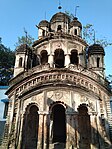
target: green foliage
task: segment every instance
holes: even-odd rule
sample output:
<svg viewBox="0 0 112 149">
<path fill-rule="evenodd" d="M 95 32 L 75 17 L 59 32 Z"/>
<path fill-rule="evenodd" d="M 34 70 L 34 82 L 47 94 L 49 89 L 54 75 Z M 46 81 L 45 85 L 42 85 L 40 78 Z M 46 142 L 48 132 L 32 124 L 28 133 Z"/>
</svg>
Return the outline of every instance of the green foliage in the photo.
<svg viewBox="0 0 112 149">
<path fill-rule="evenodd" d="M 10 50 L 10 48 L 8 48 L 2 44 L 1 37 L 0 39 L 0 85 L 8 85 L 8 82 L 11 77 L 12 77 L 13 73 L 14 62 L 15 52 Z"/>
<path fill-rule="evenodd" d="M 112 75 L 109 74 L 106 78 L 109 82 L 109 86 L 112 92 Z"/>
<path fill-rule="evenodd" d="M 89 45 L 93 43 L 99 44 L 105 48 L 106 47 L 112 45 L 112 42 L 109 42 L 105 37 L 100 39 L 98 39 L 94 36 L 96 36 L 95 33 L 96 35 L 95 30 L 92 24 L 85 24 L 87 25 L 83 26 L 83 38 L 88 44 Z M 65 11 L 65 15 L 66 13 L 69 17 L 71 21 L 74 19 L 74 15 L 68 11 Z"/>
<path fill-rule="evenodd" d="M 105 48 L 106 47 L 112 45 L 112 43 L 108 41 L 105 37 L 101 39 L 97 39 L 96 36 L 96 34 L 94 28 L 92 24 L 88 24 L 85 26 L 83 26 L 83 39 L 89 44 L 90 44 L 94 43 L 99 44 Z"/>
<path fill-rule="evenodd" d="M 112 46 L 112 42 L 106 41 L 108 40 L 104 37 L 103 39 L 98 39 L 97 38 L 96 43 L 102 45 L 103 47 Z"/>
<path fill-rule="evenodd" d="M 93 38 L 94 36 L 94 32 L 93 25 L 92 24 L 88 24 L 85 26 L 83 26 L 83 39 L 89 44 L 95 39 Z"/>
<path fill-rule="evenodd" d="M 17 47 L 21 45 L 22 44 L 28 44 L 26 45 L 31 46 L 34 40 L 34 38 L 30 35 L 28 35 L 25 37 L 26 36 L 18 37 L 18 40 L 15 45 Z"/>
</svg>

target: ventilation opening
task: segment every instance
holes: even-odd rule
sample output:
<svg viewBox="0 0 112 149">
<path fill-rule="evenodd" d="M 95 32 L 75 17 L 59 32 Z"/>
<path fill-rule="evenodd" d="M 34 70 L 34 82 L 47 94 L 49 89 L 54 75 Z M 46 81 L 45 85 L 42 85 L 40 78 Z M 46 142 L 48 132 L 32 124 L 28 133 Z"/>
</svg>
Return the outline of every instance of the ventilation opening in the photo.
<svg viewBox="0 0 112 149">
<path fill-rule="evenodd" d="M 53 140 L 52 138 L 53 143 L 57 142 L 64 143 L 66 142 L 66 122 L 65 113 L 65 109 L 62 105 L 59 104 L 55 105 L 52 109 L 52 118 L 53 124 L 52 129 L 53 133 L 52 131 L 53 136 Z"/>
<path fill-rule="evenodd" d="M 73 50 L 72 49 L 70 58 L 71 64 L 75 64 L 78 65 L 78 55 L 77 50 Z"/>
<path fill-rule="evenodd" d="M 100 58 L 98 56 L 97 61 L 97 67 L 99 67 L 100 62 Z"/>
<path fill-rule="evenodd" d="M 25 114 L 25 115 L 23 123 L 23 129 L 22 133 L 23 132 L 22 136 L 22 140 L 21 149 L 37 149 L 38 136 L 38 132 L 39 120 L 38 110 L 37 106 L 33 105 L 29 108 L 28 108 Z"/>
<path fill-rule="evenodd" d="M 62 28 L 60 24 L 59 26 L 58 24 L 57 31 L 61 31 Z"/>
<path fill-rule="evenodd" d="M 33 54 L 32 65 L 32 67 L 34 67 L 38 65 L 39 65 L 39 59 L 36 54 Z"/>
<path fill-rule="evenodd" d="M 64 60 L 65 62 L 64 55 L 64 51 L 61 49 L 57 49 L 54 54 L 54 59 L 55 67 L 58 68 L 64 68 Z"/>
<path fill-rule="evenodd" d="M 29 55 L 27 62 L 27 67 L 29 70 L 32 66 L 32 60 L 30 56 Z"/>
<path fill-rule="evenodd" d="M 49 63 L 48 62 L 48 55 L 46 50 L 43 50 L 40 55 L 41 55 L 41 64 Z"/>
<path fill-rule="evenodd" d="M 19 58 L 19 67 L 22 67 L 23 58 L 21 58 L 23 57 Z"/>
<path fill-rule="evenodd" d="M 3 118 L 6 119 L 7 118 L 8 108 L 9 102 L 5 102 L 4 114 Z"/>
<path fill-rule="evenodd" d="M 77 35 L 77 29 L 75 29 L 74 32 L 75 35 Z"/>
<path fill-rule="evenodd" d="M 45 30 L 42 30 L 42 35 L 44 38 L 45 34 Z"/>
</svg>

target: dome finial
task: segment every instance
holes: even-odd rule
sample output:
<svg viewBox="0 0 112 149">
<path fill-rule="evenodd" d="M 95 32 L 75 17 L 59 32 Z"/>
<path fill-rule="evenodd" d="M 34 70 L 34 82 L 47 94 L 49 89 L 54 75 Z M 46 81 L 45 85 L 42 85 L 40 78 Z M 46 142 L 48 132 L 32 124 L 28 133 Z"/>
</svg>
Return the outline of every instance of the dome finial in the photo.
<svg viewBox="0 0 112 149">
<path fill-rule="evenodd" d="M 75 18 L 77 14 L 77 8 L 80 6 L 76 6 L 75 9 Z"/>
<path fill-rule="evenodd" d="M 62 8 L 60 0 L 59 0 L 59 4 L 58 9 L 61 10 Z"/>
<path fill-rule="evenodd" d="M 94 29 L 93 28 L 94 36 L 94 45 L 96 42 L 96 33 Z"/>
</svg>

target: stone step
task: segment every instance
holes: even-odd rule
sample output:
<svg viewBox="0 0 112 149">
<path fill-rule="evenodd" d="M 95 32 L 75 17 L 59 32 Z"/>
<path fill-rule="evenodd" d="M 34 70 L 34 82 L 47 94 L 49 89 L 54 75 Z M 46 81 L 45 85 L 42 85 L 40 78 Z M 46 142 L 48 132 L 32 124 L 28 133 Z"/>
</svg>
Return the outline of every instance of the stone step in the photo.
<svg viewBox="0 0 112 149">
<path fill-rule="evenodd" d="M 66 147 L 65 148 L 65 143 L 61 143 L 57 142 L 55 143 L 54 143 L 50 145 L 50 149 L 65 149 Z"/>
</svg>

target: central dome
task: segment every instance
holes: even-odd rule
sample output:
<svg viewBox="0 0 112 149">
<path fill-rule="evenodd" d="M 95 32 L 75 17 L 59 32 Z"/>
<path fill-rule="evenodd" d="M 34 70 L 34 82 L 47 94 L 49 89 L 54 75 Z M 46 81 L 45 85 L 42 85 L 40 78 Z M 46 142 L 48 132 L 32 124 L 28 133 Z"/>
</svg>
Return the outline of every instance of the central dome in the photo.
<svg viewBox="0 0 112 149">
<path fill-rule="evenodd" d="M 58 22 L 68 22 L 66 23 L 70 22 L 70 19 L 68 15 L 64 13 L 60 12 L 59 12 L 54 15 L 53 16 L 50 21 L 51 23 Z"/>
</svg>

